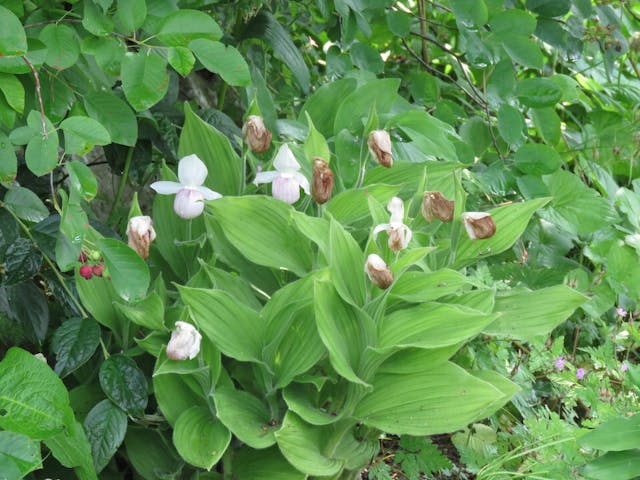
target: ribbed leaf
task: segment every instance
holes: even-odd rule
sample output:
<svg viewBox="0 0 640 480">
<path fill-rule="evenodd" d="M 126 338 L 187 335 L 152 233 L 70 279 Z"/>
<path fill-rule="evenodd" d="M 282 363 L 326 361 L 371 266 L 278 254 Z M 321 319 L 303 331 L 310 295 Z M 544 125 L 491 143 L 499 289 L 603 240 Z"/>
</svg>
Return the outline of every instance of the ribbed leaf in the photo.
<svg viewBox="0 0 640 480">
<path fill-rule="evenodd" d="M 96 405 L 88 414 L 84 422 L 84 429 L 91 447 L 93 460 L 96 471 L 99 472 L 104 468 L 123 441 L 127 428 L 127 416 L 123 411 L 109 400 L 105 399 Z"/>
<path fill-rule="evenodd" d="M 231 434 L 224 425 L 215 419 L 209 410 L 195 405 L 181 414 L 174 427 L 173 438 L 174 445 L 183 459 L 192 465 L 203 468 L 211 469 L 223 455 L 231 440 Z"/>
</svg>

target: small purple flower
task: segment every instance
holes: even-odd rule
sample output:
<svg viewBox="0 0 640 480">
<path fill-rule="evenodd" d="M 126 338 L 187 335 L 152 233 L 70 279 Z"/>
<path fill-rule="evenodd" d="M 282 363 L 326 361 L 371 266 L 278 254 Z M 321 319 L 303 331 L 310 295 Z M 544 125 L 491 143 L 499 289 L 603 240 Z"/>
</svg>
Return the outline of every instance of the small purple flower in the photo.
<svg viewBox="0 0 640 480">
<path fill-rule="evenodd" d="M 628 366 L 626 362 L 624 362 L 622 363 L 620 368 L 621 372 L 626 372 L 628 370 Z"/>
<path fill-rule="evenodd" d="M 563 370 L 566 366 L 566 361 L 564 357 L 563 356 L 559 356 L 559 357 L 555 359 L 553 363 L 555 368 L 559 371 Z"/>
<path fill-rule="evenodd" d="M 616 314 L 621 317 L 624 318 L 628 315 L 628 312 L 624 309 L 621 307 L 617 307 L 616 310 Z"/>
<path fill-rule="evenodd" d="M 586 370 L 583 368 L 578 368 L 576 372 L 576 378 L 579 380 L 583 379 L 586 374 Z"/>
</svg>

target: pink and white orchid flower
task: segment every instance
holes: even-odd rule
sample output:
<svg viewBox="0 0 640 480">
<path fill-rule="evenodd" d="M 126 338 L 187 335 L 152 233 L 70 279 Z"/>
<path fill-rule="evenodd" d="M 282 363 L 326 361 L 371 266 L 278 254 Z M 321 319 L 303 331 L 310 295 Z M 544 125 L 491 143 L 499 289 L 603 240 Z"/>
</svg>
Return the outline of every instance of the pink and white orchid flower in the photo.
<svg viewBox="0 0 640 480">
<path fill-rule="evenodd" d="M 373 232 L 374 240 L 377 234 L 383 230 L 387 232 L 388 238 L 388 245 L 390 249 L 397 252 L 407 247 L 412 237 L 412 232 L 407 225 L 403 224 L 404 216 L 404 205 L 401 199 L 397 197 L 392 197 L 388 204 L 386 209 L 391 213 L 389 223 L 377 225 Z"/>
<path fill-rule="evenodd" d="M 272 183 L 272 196 L 287 203 L 292 204 L 299 200 L 301 187 L 308 196 L 310 193 L 310 185 L 308 179 L 298 171 L 302 169 L 287 144 L 283 144 L 279 149 L 273 164 L 276 171 L 258 172 L 254 180 L 254 184 L 268 183 Z"/>
<path fill-rule="evenodd" d="M 161 181 L 155 182 L 149 186 L 158 193 L 167 195 L 176 194 L 174 202 L 174 210 L 179 217 L 186 219 L 191 219 L 200 215 L 204 209 L 204 200 L 214 200 L 222 197 L 222 195 L 202 185 L 208 174 L 207 166 L 194 154 L 181 158 L 178 165 L 178 176 L 179 182 L 167 181 Z"/>
</svg>

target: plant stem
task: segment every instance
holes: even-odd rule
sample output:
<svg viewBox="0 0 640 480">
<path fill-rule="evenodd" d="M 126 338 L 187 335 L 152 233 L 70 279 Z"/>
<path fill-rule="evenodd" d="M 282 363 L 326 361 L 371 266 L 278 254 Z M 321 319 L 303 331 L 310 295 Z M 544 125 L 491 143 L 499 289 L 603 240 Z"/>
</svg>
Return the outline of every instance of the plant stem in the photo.
<svg viewBox="0 0 640 480">
<path fill-rule="evenodd" d="M 124 190 L 126 184 L 128 180 L 129 173 L 133 154 L 134 147 L 130 147 L 125 160 L 125 164 L 123 172 L 114 201 L 112 205 L 111 210 L 109 216 L 107 220 L 107 224 L 111 224 L 115 215 L 115 210 L 116 206 L 120 203 Z"/>
<path fill-rule="evenodd" d="M 427 26 L 425 6 L 424 0 L 418 0 L 418 9 L 419 13 L 420 29 L 422 37 L 421 42 L 421 50 L 422 60 L 426 65 L 429 61 L 428 56 L 428 50 L 426 38 L 427 34 Z"/>
</svg>

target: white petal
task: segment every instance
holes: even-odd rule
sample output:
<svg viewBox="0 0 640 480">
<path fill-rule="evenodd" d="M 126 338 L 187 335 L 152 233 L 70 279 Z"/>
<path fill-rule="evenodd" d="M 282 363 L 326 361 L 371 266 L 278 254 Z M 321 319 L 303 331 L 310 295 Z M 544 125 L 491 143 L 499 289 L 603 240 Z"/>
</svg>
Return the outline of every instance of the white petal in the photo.
<svg viewBox="0 0 640 480">
<path fill-rule="evenodd" d="M 403 202 L 400 198 L 396 197 L 392 197 L 387 206 L 387 210 L 391 213 L 390 222 L 392 224 L 402 224 L 404 219 L 404 207 Z"/>
<path fill-rule="evenodd" d="M 193 154 L 182 158 L 179 162 L 178 167 L 178 176 L 180 183 L 188 187 L 196 187 L 203 184 L 207 176 L 208 172 L 207 168 L 197 155 Z"/>
<path fill-rule="evenodd" d="M 195 189 L 184 188 L 176 194 L 174 202 L 174 210 L 177 215 L 185 219 L 191 219 L 200 215 L 204 209 L 204 195 Z"/>
<path fill-rule="evenodd" d="M 222 198 L 223 195 L 208 188 L 203 186 L 199 186 L 195 189 L 199 192 L 203 194 L 205 200 L 215 200 L 221 198 Z"/>
<path fill-rule="evenodd" d="M 383 270 L 387 268 L 387 266 L 383 259 L 379 255 L 375 254 L 370 254 L 367 259 L 365 266 L 365 271 L 369 271 L 367 267 L 370 267 L 376 270 Z"/>
<path fill-rule="evenodd" d="M 296 173 L 293 173 L 293 178 L 298 182 L 300 186 L 307 195 L 311 194 L 310 193 L 310 185 L 308 180 L 305 176 L 298 172 L 294 172 Z"/>
<path fill-rule="evenodd" d="M 295 203 L 300 197 L 300 186 L 297 181 L 297 180 L 289 176 L 284 176 L 280 175 L 272 182 L 272 193 L 273 197 L 290 204 Z"/>
<path fill-rule="evenodd" d="M 378 236 L 376 235 L 382 231 L 386 231 L 388 228 L 392 228 L 392 224 L 380 224 L 375 227 L 373 231 L 373 237 L 374 239 Z"/>
<path fill-rule="evenodd" d="M 171 181 L 158 181 L 151 184 L 150 187 L 158 193 L 167 195 L 171 194 L 175 194 L 184 187 L 179 183 Z"/>
<path fill-rule="evenodd" d="M 291 172 L 300 170 L 300 166 L 287 144 L 283 144 L 280 148 L 273 163 L 274 167 L 280 172 Z"/>
<path fill-rule="evenodd" d="M 412 233 L 411 229 L 407 226 L 403 224 L 403 231 L 404 235 L 403 248 L 406 248 L 409 243 L 410 243 L 412 237 Z"/>
<path fill-rule="evenodd" d="M 266 183 L 270 183 L 276 178 L 281 175 L 281 173 L 277 171 L 268 171 L 264 172 L 261 172 L 257 173 L 253 183 L 257 185 L 257 184 Z"/>
</svg>

